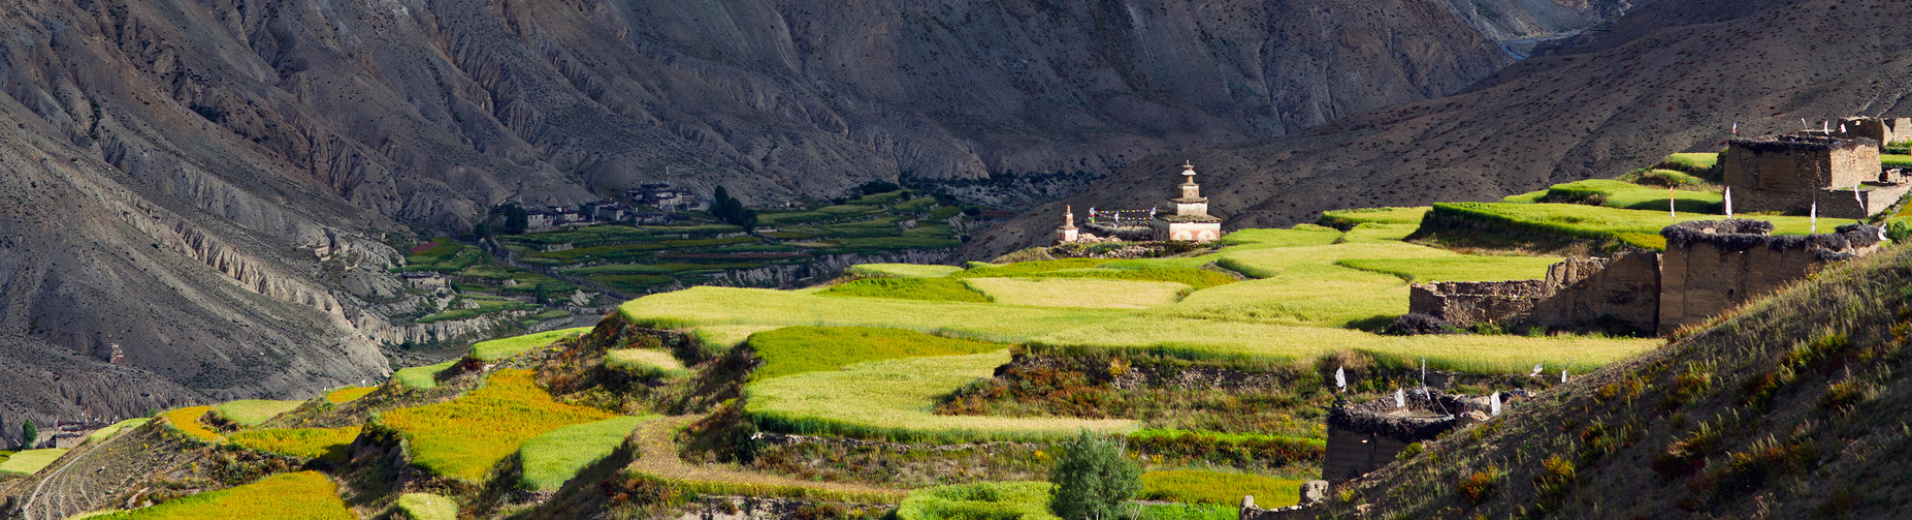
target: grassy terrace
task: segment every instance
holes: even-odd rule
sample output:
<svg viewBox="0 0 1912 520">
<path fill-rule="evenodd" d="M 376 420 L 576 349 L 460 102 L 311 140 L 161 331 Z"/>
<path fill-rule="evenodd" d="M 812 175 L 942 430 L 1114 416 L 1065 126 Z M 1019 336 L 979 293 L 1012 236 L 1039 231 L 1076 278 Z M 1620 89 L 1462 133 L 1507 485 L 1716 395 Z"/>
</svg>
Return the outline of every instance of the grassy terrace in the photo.
<svg viewBox="0 0 1912 520">
<path fill-rule="evenodd" d="M 1676 222 L 1724 219 L 1722 215 L 1690 213 L 1679 213 L 1675 218 L 1663 210 L 1633 210 L 1570 204 L 1540 204 L 1470 203 L 1435 204 L 1433 213 L 1443 217 L 1481 222 L 1522 231 L 1596 240 L 1616 240 L 1635 247 L 1662 251 L 1666 244 L 1658 231 Z M 1806 217 L 1757 215 L 1740 217 L 1774 222 L 1776 235 L 1805 235 L 1810 229 L 1810 219 Z M 1829 221 L 1825 224 L 1827 230 L 1838 223 Z"/>
<path fill-rule="evenodd" d="M 111 520 L 177 520 L 219 518 L 238 518 L 268 520 L 353 520 L 357 517 L 338 496 L 336 484 L 324 474 L 313 470 L 269 476 L 247 485 L 180 498 L 147 508 L 112 513 L 91 518 Z"/>
</svg>

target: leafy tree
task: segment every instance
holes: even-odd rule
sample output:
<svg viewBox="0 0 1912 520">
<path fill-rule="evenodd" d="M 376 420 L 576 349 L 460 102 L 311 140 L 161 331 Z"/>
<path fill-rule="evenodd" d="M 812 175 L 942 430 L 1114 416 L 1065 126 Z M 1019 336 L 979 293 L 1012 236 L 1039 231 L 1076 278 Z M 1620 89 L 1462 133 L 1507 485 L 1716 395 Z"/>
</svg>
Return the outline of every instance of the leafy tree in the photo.
<svg viewBox="0 0 1912 520">
<path fill-rule="evenodd" d="M 1050 480 L 1055 486 L 1051 506 L 1056 514 L 1066 520 L 1106 520 L 1120 518 L 1119 510 L 1124 502 L 1134 497 L 1141 488 L 1141 468 L 1125 455 L 1126 445 L 1123 441 L 1097 436 L 1084 428 L 1075 439 L 1065 442 L 1061 448 L 1061 454 L 1051 471 Z"/>
<path fill-rule="evenodd" d="M 36 425 L 31 418 L 25 420 L 22 429 L 22 446 L 26 448 L 31 449 L 38 440 L 38 433 Z"/>
<path fill-rule="evenodd" d="M 757 227 L 759 223 L 759 216 L 755 210 L 744 210 L 737 224 L 747 229 L 753 229 Z"/>
<path fill-rule="evenodd" d="M 500 229 L 501 233 L 515 235 L 524 233 L 528 227 L 528 214 L 526 210 L 514 204 L 504 206 L 502 212 L 505 218 L 503 224 Z"/>
</svg>

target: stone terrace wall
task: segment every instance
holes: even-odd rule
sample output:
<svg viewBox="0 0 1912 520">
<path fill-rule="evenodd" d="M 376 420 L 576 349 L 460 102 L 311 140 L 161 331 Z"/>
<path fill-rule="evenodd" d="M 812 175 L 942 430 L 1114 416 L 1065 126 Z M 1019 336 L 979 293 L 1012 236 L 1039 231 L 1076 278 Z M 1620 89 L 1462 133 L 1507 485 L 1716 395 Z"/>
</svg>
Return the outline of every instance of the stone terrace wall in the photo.
<svg viewBox="0 0 1912 520">
<path fill-rule="evenodd" d="M 1414 285 L 1410 293 L 1410 312 L 1434 315 L 1458 327 L 1487 322 L 1509 326 L 1572 327 L 1618 324 L 1646 332 L 1656 331 L 1659 284 L 1659 261 L 1656 253 L 1625 253 L 1612 259 L 1574 258 L 1550 266 L 1546 279 L 1499 282 L 1445 282 Z"/>
<path fill-rule="evenodd" d="M 1815 271 L 1825 263 L 1866 254 L 1876 249 L 1879 242 L 1877 227 L 1856 224 L 1839 227 L 1836 233 L 1807 236 L 1769 236 L 1773 224 L 1763 221 L 1743 220 L 1689 222 L 1667 227 L 1662 232 L 1669 242 L 1661 266 L 1662 275 L 1658 332 L 1665 334 L 1687 325 L 1699 323 L 1754 298 L 1770 293 Z"/>
<path fill-rule="evenodd" d="M 1865 138 L 1844 139 L 1807 136 L 1774 136 L 1755 140 L 1731 140 L 1727 152 L 1719 157 L 1725 185 L 1734 188 L 1734 206 L 1741 211 L 1806 211 L 1825 188 L 1847 188 L 1862 182 L 1878 182 L 1882 166 L 1879 155 L 1879 141 Z M 1844 206 L 1829 206 L 1835 200 L 1824 200 L 1820 209 L 1822 216 L 1855 217 L 1863 216 L 1837 214 Z"/>
<path fill-rule="evenodd" d="M 1892 143 L 1912 139 L 1912 119 L 1904 118 L 1884 118 L 1856 117 L 1842 119 L 1840 125 L 1847 129 L 1845 133 L 1834 134 L 1840 137 L 1851 138 L 1866 138 L 1876 140 L 1882 143 Z"/>
</svg>

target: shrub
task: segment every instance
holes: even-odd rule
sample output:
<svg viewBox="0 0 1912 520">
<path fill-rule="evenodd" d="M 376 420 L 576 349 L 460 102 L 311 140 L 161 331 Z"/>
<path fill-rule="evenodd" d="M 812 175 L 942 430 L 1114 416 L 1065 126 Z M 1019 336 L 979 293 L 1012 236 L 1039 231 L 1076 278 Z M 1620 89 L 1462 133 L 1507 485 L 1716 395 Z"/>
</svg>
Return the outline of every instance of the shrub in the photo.
<svg viewBox="0 0 1912 520">
<path fill-rule="evenodd" d="M 1463 479 L 1458 488 L 1460 494 L 1470 505 L 1478 505 L 1493 497 L 1497 489 L 1501 476 L 1500 469 L 1490 466 L 1484 470 L 1474 472 Z"/>
<path fill-rule="evenodd" d="M 1650 464 L 1655 472 L 1667 478 L 1675 478 L 1693 474 L 1703 467 L 1709 452 L 1719 445 L 1721 432 L 1718 428 L 1703 422 L 1696 431 L 1685 438 L 1670 443 L 1666 450 L 1656 456 Z"/>
<path fill-rule="evenodd" d="M 1123 441 L 1096 435 L 1084 429 L 1073 439 L 1060 445 L 1061 454 L 1051 472 L 1050 481 L 1056 485 L 1051 503 L 1052 509 L 1065 520 L 1099 520 L 1116 518 L 1122 504 L 1133 497 L 1141 488 L 1139 466 L 1127 457 Z"/>
<path fill-rule="evenodd" d="M 1542 462 L 1542 471 L 1535 475 L 1532 480 L 1540 500 L 1540 504 L 1544 509 L 1557 510 L 1564 496 L 1570 492 L 1577 482 L 1577 471 L 1573 462 L 1554 454 Z"/>
</svg>

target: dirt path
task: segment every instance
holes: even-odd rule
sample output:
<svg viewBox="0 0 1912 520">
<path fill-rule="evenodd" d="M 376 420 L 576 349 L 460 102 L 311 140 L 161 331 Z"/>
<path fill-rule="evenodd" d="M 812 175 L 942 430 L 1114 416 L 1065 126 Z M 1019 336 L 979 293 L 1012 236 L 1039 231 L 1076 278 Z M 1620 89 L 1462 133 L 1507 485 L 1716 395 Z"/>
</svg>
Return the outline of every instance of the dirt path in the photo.
<svg viewBox="0 0 1912 520">
<path fill-rule="evenodd" d="M 650 421 L 639 426 L 635 433 L 640 457 L 630 465 L 631 469 L 666 479 L 696 482 L 744 484 L 801 488 L 828 492 L 889 495 L 899 500 L 906 494 L 907 490 L 858 484 L 820 482 L 800 480 L 773 475 L 688 464 L 678 457 L 673 437 L 676 430 L 697 420 L 703 416 L 675 416 Z"/>
</svg>

